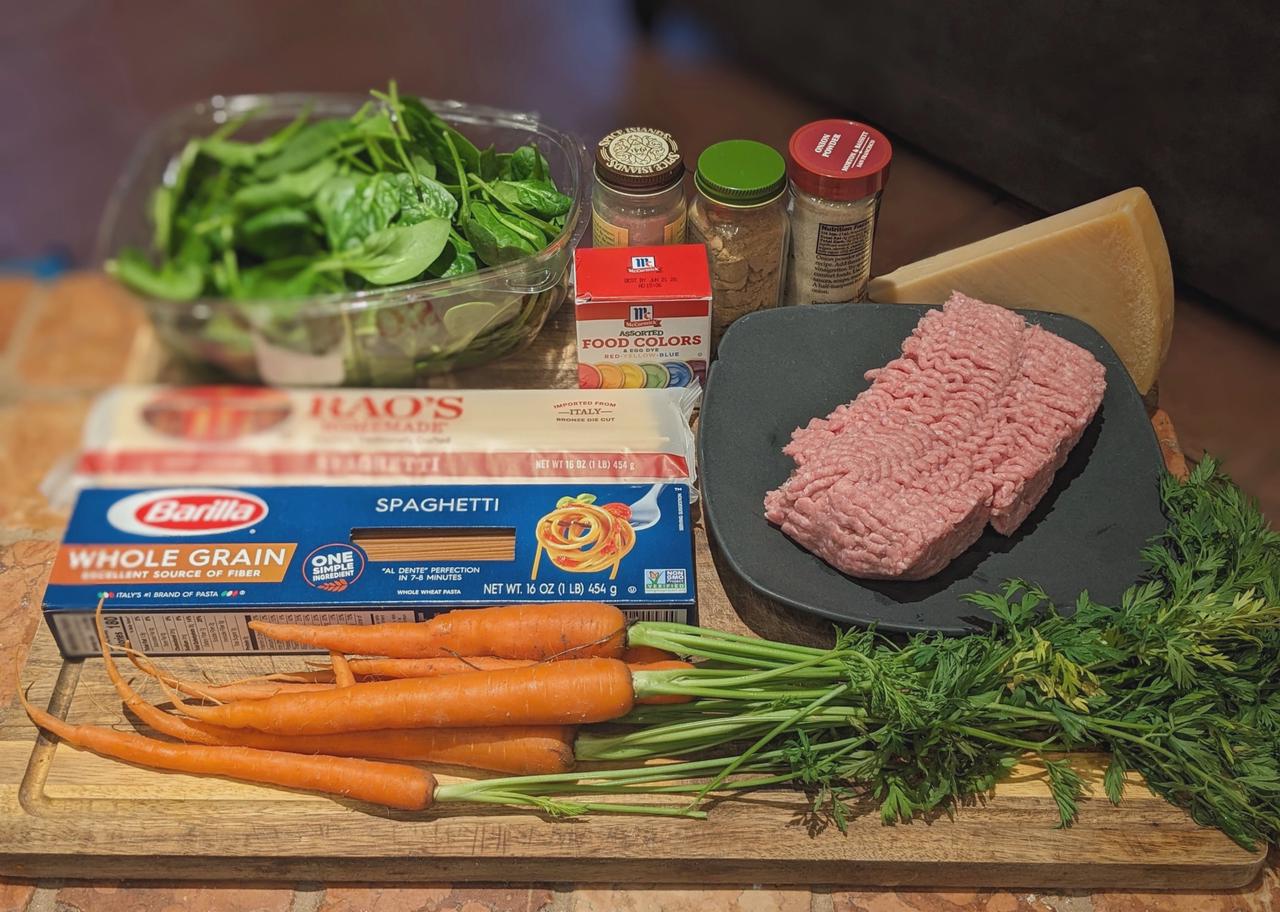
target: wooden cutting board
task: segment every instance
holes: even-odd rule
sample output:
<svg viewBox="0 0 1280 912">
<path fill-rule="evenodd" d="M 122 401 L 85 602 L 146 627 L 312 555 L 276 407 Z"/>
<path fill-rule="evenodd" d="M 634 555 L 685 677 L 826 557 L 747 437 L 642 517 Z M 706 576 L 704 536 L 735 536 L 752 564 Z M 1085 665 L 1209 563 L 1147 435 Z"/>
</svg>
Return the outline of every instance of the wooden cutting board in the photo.
<svg viewBox="0 0 1280 912">
<path fill-rule="evenodd" d="M 1114 808 L 1101 795 L 1102 758 L 1079 758 L 1095 797 L 1083 802 L 1078 824 L 1061 830 L 1041 770 L 1031 763 L 1018 768 L 993 791 L 948 817 L 884 827 L 872 809 L 852 822 L 847 834 L 810 825 L 801 796 L 783 791 L 760 793 L 715 805 L 708 821 L 599 816 L 577 820 L 553 820 L 531 813 L 451 805 L 425 813 L 390 812 L 290 791 L 144 770 L 57 745 L 36 733 L 20 709 L 0 716 L 0 873 L 19 877 L 215 879 L 621 882 L 628 883 L 721 882 L 1031 888 L 1143 888 L 1224 889 L 1248 884 L 1265 865 L 1265 852 L 1248 852 L 1147 791 L 1133 776 L 1124 805 Z M 826 624 L 761 600 L 721 565 L 701 528 L 697 532 L 701 623 L 714 627 L 809 643 L 829 640 Z M 35 638 L 23 679 L 33 701 L 74 722 L 131 727 L 97 660 L 63 662 L 43 625 Z M 572 323 L 563 311 L 533 349 L 502 364 L 449 381 L 472 386 L 571 385 Z M 166 659 L 166 667 L 230 678 L 297 663 L 287 658 Z M 145 340 L 136 351 L 134 380 L 153 378 L 160 361 Z M 1157 413 L 1157 432 L 1172 464 L 1180 458 L 1168 419 Z"/>
</svg>

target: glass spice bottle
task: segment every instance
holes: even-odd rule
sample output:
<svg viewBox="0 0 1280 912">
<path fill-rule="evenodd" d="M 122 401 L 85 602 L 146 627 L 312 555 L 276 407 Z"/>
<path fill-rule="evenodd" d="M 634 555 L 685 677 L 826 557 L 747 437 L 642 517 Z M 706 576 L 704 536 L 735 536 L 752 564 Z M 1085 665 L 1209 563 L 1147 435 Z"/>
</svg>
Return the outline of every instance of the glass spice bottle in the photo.
<svg viewBox="0 0 1280 912">
<path fill-rule="evenodd" d="M 788 171 L 791 189 L 788 207 L 792 232 L 786 299 L 789 304 L 838 303 L 864 301 L 871 267 L 872 249 L 882 189 L 886 183 L 893 149 L 885 136 L 872 127 L 851 120 L 829 119 L 809 123 L 794 132 L 788 146 Z"/>
<path fill-rule="evenodd" d="M 744 314 L 780 305 L 789 233 L 788 216 L 785 208 L 786 166 L 782 156 L 770 146 L 750 140 L 727 140 L 710 146 L 699 156 L 695 177 L 696 192 L 689 209 L 689 233 L 691 242 L 702 242 L 707 246 L 713 293 L 712 324 L 713 351 L 727 327 Z"/>
<path fill-rule="evenodd" d="M 642 246 L 684 243 L 686 230 L 686 204 L 683 183 L 685 168 L 677 143 L 669 133 L 647 127 L 627 127 L 615 131 L 602 138 L 597 145 L 592 205 L 593 213 L 593 245 L 597 247 Z"/>
</svg>

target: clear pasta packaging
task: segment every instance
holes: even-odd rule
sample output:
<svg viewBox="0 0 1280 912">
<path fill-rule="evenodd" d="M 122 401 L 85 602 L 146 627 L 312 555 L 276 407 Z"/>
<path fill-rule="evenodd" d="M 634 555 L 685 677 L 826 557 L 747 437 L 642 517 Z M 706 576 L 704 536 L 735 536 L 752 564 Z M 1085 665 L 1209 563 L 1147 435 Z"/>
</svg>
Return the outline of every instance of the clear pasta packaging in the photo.
<svg viewBox="0 0 1280 912">
<path fill-rule="evenodd" d="M 46 478 L 45 492 L 53 503 L 69 507 L 76 491 L 87 487 L 115 488 L 163 485 L 348 485 L 525 483 L 559 481 L 582 483 L 684 483 L 692 487 L 696 478 L 695 445 L 690 419 L 701 397 L 697 385 L 683 388 L 596 390 L 298 389 L 236 386 L 175 387 L 122 385 L 98 398 L 86 420 L 79 455 Z"/>
<path fill-rule="evenodd" d="M 78 497 L 65 537 L 54 559 L 44 599 L 44 614 L 65 657 L 98 654 L 92 613 L 102 599 L 107 638 L 157 656 L 294 652 L 298 647 L 264 638 L 248 629 L 250 619 L 353 624 L 419 620 L 456 608 L 493 604 L 603 601 L 618 605 L 630 619 L 696 623 L 691 489 L 684 483 L 614 484 L 571 480 L 552 483 L 255 487 L 197 486 L 84 490 Z"/>
</svg>

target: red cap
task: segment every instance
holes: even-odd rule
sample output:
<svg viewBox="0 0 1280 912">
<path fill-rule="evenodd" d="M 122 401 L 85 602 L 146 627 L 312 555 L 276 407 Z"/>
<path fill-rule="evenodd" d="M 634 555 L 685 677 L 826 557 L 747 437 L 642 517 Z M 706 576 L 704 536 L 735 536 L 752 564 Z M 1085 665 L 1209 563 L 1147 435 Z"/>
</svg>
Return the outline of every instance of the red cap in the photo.
<svg viewBox="0 0 1280 912">
<path fill-rule="evenodd" d="M 788 144 L 788 176 L 799 190 L 819 198 L 847 201 L 862 199 L 882 189 L 886 182 L 892 153 L 891 145 L 884 135 L 873 127 L 852 120 L 828 119 L 809 123 L 794 132 Z"/>
</svg>

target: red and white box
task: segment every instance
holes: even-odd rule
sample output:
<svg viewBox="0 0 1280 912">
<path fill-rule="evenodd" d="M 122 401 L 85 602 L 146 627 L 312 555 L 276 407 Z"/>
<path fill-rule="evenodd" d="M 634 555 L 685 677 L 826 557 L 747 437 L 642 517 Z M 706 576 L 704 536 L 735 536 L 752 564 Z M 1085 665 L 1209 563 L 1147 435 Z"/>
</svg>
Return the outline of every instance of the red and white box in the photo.
<svg viewBox="0 0 1280 912">
<path fill-rule="evenodd" d="M 574 258 L 579 384 L 584 389 L 650 388 L 680 387 L 704 383 L 710 350 L 710 323 L 712 293 L 706 249 L 702 244 L 576 249 Z"/>
</svg>

